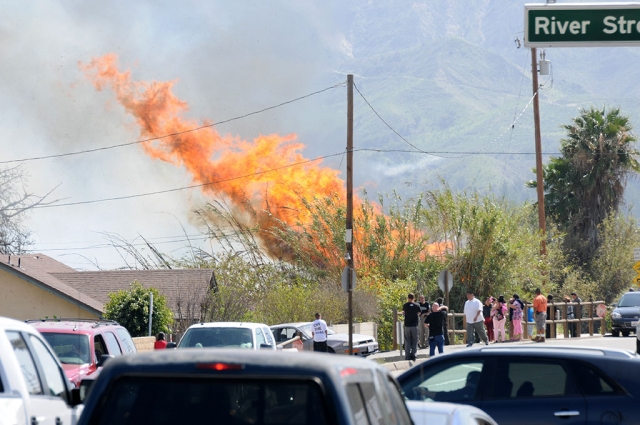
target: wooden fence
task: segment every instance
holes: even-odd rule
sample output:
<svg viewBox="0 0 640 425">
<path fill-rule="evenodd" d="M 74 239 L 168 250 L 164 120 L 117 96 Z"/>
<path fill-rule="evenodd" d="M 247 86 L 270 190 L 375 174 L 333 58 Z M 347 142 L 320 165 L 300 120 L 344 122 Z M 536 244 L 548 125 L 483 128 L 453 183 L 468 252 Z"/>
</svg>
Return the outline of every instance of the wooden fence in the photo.
<svg viewBox="0 0 640 425">
<path fill-rule="evenodd" d="M 577 333 L 575 337 L 579 337 L 582 333 L 582 328 L 583 324 L 587 324 L 587 333 L 592 337 L 596 332 L 605 335 L 606 331 L 605 317 L 599 317 L 596 313 L 596 307 L 600 304 L 604 304 L 603 300 L 578 303 L 572 302 L 548 303 L 548 307 L 547 312 L 554 312 L 553 317 L 547 317 L 546 323 L 549 330 L 549 338 L 557 338 L 558 325 L 563 325 L 562 334 L 564 338 L 569 338 L 569 324 L 576 324 Z M 450 310 L 447 317 L 449 339 L 454 345 L 456 335 L 462 335 L 462 342 L 466 343 L 467 339 L 466 322 L 463 314 Z M 523 314 L 522 326 L 523 330 L 523 339 L 529 339 L 530 335 L 528 330 L 529 326 L 533 326 L 535 335 L 535 321 L 527 321 L 527 311 L 530 305 L 526 305 Z M 402 340 L 398 334 L 402 326 L 396 326 L 394 329 L 393 341 L 393 350 L 398 349 L 398 342 Z M 567 319 L 567 311 L 569 306 L 573 306 L 574 313 L 579 310 L 579 314 L 573 319 Z M 398 314 L 397 309 L 394 309 L 394 321 L 398 324 Z M 505 326 L 506 330 L 510 332 L 509 328 Z M 508 321 L 509 327 L 512 324 Z"/>
</svg>

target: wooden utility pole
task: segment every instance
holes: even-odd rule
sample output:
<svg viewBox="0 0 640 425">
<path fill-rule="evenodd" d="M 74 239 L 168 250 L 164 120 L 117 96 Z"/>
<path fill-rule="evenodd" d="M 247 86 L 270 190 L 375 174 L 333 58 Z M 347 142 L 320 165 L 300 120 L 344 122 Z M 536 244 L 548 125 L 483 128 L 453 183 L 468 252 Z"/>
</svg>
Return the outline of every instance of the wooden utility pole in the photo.
<svg viewBox="0 0 640 425">
<path fill-rule="evenodd" d="M 352 280 L 353 272 L 353 179 L 353 74 L 347 74 L 347 108 L 348 106 L 347 115 L 347 200 L 346 223 L 346 254 L 348 270 L 348 313 L 349 335 L 349 354 L 353 356 L 353 284 Z"/>
<path fill-rule="evenodd" d="M 543 166 L 542 162 L 541 145 L 540 115 L 539 112 L 539 90 L 538 77 L 537 54 L 537 48 L 531 48 L 532 68 L 533 102 L 533 108 L 535 131 L 535 143 L 536 165 L 537 189 L 538 212 L 539 228 L 542 234 L 542 238 L 540 248 L 540 255 L 546 255 L 546 224 L 544 198 Z"/>
</svg>

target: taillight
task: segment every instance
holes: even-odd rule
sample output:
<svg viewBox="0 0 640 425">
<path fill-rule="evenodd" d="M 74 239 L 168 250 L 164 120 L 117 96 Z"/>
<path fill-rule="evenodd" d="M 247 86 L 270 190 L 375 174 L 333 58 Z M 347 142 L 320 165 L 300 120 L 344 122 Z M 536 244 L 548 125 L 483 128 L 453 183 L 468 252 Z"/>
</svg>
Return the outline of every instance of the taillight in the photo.
<svg viewBox="0 0 640 425">
<path fill-rule="evenodd" d="M 244 368 L 243 364 L 221 363 L 199 363 L 195 365 L 196 369 L 214 370 L 218 371 L 233 370 L 240 370 Z"/>
</svg>

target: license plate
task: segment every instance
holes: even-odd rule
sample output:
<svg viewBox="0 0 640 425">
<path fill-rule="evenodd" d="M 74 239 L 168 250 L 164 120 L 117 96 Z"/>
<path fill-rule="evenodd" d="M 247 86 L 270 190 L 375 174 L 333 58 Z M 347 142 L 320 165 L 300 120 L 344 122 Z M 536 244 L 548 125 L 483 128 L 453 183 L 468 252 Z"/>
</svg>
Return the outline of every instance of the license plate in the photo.
<svg viewBox="0 0 640 425">
<path fill-rule="evenodd" d="M 633 321 L 632 323 L 631 321 L 631 326 L 636 327 L 638 325 L 638 321 Z"/>
</svg>

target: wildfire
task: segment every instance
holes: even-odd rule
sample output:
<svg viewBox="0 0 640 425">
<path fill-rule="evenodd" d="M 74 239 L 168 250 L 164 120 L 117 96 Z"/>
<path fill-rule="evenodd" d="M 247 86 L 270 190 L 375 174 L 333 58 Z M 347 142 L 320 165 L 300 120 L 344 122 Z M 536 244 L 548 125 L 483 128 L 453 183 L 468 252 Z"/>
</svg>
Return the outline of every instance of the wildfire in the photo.
<svg viewBox="0 0 640 425">
<path fill-rule="evenodd" d="M 143 138 L 153 139 L 161 136 L 172 135 L 141 144 L 149 156 L 187 169 L 195 183 L 204 185 L 202 191 L 212 196 L 222 195 L 228 198 L 237 212 L 246 212 L 241 217 L 246 227 L 257 227 L 262 231 L 260 235 L 273 256 L 283 258 L 276 243 L 269 243 L 269 230 L 283 222 L 295 229 L 296 223 L 309 224 L 311 218 L 301 201 L 337 197 L 341 205 L 345 205 L 344 182 L 339 177 L 340 171 L 321 166 L 320 161 L 310 161 L 301 154 L 304 145 L 298 141 L 295 134 L 280 136 L 276 134 L 258 136 L 251 142 L 229 135 L 220 135 L 210 122 L 200 122 L 183 116 L 188 109 L 187 103 L 174 95 L 172 89 L 175 81 L 161 82 L 132 81 L 130 71 L 119 71 L 116 54 L 108 54 L 79 65 L 98 91 L 109 88 L 114 92 L 118 101 L 135 120 Z M 429 248 L 429 254 L 441 254 L 444 247 L 435 244 Z M 359 239 L 363 236 L 355 229 L 354 239 Z M 206 127 L 196 131 L 188 131 L 200 127 Z M 356 207 L 355 216 L 360 214 Z M 360 201 L 353 200 L 357 206 Z M 382 213 L 375 207 L 377 214 Z"/>
</svg>

